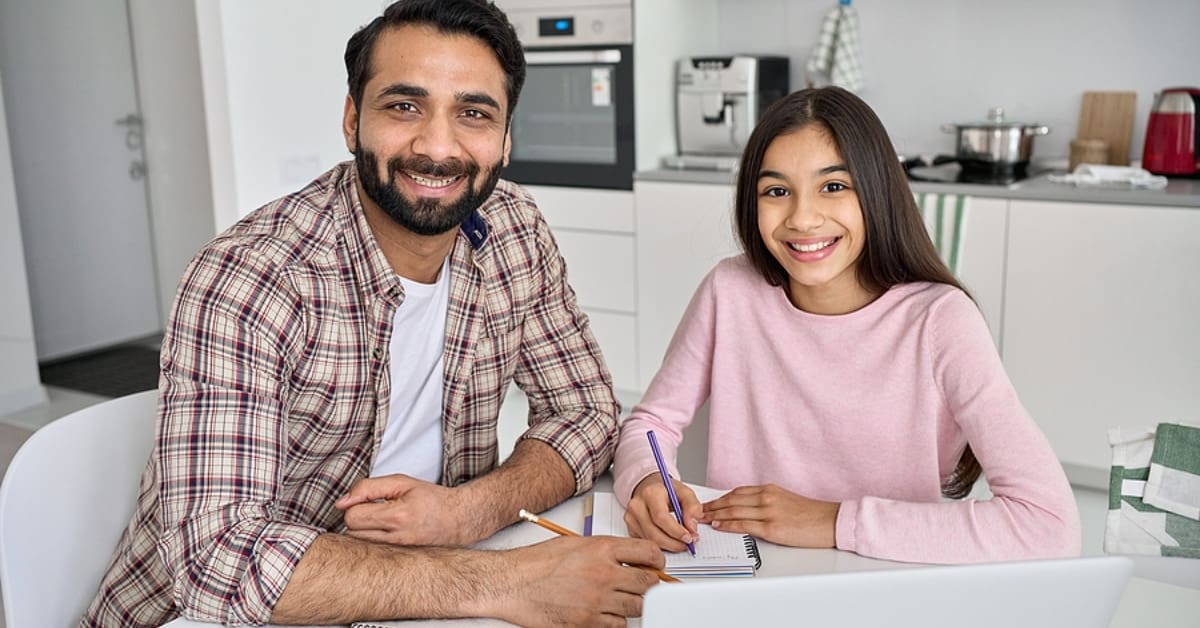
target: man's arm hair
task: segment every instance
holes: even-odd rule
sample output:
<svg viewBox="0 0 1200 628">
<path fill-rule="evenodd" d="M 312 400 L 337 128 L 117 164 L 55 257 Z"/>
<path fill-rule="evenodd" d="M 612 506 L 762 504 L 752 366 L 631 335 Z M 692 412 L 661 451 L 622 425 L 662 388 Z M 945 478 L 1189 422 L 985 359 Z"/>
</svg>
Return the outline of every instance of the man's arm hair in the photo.
<svg viewBox="0 0 1200 628">
<path fill-rule="evenodd" d="M 501 553 L 431 547 L 414 548 L 375 543 L 333 533 L 323 533 L 309 546 L 289 580 L 271 615 L 271 624 L 346 624 L 354 621 L 378 619 L 471 617 L 486 616 L 499 591 L 492 588 L 506 580 Z"/>
</svg>

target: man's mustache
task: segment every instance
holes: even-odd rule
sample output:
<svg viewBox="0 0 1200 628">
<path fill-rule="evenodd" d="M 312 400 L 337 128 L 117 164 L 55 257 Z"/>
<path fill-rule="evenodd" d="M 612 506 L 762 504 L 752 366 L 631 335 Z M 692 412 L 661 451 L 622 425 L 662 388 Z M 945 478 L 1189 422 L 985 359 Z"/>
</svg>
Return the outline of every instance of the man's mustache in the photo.
<svg viewBox="0 0 1200 628">
<path fill-rule="evenodd" d="M 472 177 L 479 172 L 479 165 L 455 158 L 440 162 L 435 162 L 428 157 L 416 156 L 407 158 L 397 157 L 388 161 L 389 172 L 393 174 L 405 171 L 432 178 L 446 178 L 463 175 Z"/>
</svg>

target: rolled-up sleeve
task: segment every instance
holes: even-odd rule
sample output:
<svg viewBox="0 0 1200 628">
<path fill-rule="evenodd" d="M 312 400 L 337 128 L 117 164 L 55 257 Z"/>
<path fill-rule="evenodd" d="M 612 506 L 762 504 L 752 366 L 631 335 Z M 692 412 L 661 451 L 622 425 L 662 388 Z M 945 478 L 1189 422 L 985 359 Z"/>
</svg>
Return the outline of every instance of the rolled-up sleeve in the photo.
<svg viewBox="0 0 1200 628">
<path fill-rule="evenodd" d="M 217 244 L 200 253 L 186 272 L 163 344 L 162 413 L 158 442 L 159 506 L 163 528 L 157 551 L 170 573 L 173 601 L 186 618 L 237 625 L 266 623 L 299 560 L 321 529 L 280 521 L 277 494 L 287 455 L 286 410 L 280 392 L 290 370 L 286 360 L 303 336 L 298 301 L 277 269 L 260 254 Z"/>
<path fill-rule="evenodd" d="M 616 447 L 620 409 L 612 390 L 612 380 L 585 314 L 578 307 L 574 292 L 568 284 L 564 262 L 548 226 L 538 213 L 536 228 L 537 244 L 543 282 L 541 297 L 525 321 L 516 380 L 529 398 L 531 418 L 530 427 L 521 437 L 545 442 L 561 455 L 573 471 L 577 494 L 589 491 L 597 477 L 608 469 Z"/>
</svg>

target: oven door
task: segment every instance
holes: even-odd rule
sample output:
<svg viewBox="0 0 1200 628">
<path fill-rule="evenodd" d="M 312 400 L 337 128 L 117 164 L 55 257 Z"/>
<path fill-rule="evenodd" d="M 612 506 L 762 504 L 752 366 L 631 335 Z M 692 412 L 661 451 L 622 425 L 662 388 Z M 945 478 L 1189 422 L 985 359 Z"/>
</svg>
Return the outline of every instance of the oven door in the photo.
<svg viewBox="0 0 1200 628">
<path fill-rule="evenodd" d="M 631 45 L 607 45 L 530 49 L 526 51 L 527 78 L 512 119 L 512 149 L 505 177 L 518 183 L 597 188 L 632 189 L 634 165 L 633 62 Z"/>
</svg>

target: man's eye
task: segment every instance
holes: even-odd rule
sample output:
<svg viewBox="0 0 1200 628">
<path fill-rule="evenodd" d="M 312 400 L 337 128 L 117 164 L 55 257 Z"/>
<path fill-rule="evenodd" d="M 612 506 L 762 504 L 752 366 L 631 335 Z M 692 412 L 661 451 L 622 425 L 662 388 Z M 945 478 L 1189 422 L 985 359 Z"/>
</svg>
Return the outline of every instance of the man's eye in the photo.
<svg viewBox="0 0 1200 628">
<path fill-rule="evenodd" d="M 468 109 L 463 112 L 463 115 L 468 118 L 479 120 L 485 120 L 491 118 L 488 114 L 480 110 L 476 109 Z"/>
<path fill-rule="evenodd" d="M 402 102 L 398 103 L 394 103 L 388 107 L 394 110 L 404 112 L 410 112 L 415 111 L 415 107 L 412 103 L 408 102 Z"/>
</svg>

